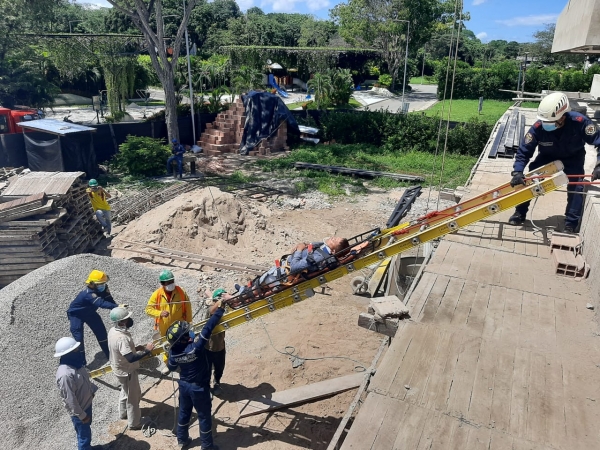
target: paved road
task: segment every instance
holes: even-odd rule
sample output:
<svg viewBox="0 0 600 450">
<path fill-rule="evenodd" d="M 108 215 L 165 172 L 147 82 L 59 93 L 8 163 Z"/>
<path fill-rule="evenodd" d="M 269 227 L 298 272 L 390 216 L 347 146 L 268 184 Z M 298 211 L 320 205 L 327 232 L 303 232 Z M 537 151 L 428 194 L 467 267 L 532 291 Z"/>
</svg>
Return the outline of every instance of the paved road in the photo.
<svg viewBox="0 0 600 450">
<path fill-rule="evenodd" d="M 405 93 L 405 102 L 409 102 L 409 112 L 425 110 L 437 102 L 437 85 L 420 85 L 416 84 L 411 86 L 413 91 Z M 397 112 L 401 109 L 402 103 L 401 95 L 393 98 L 385 99 L 370 104 L 360 109 L 375 111 L 373 110 L 387 109 L 391 112 Z"/>
</svg>

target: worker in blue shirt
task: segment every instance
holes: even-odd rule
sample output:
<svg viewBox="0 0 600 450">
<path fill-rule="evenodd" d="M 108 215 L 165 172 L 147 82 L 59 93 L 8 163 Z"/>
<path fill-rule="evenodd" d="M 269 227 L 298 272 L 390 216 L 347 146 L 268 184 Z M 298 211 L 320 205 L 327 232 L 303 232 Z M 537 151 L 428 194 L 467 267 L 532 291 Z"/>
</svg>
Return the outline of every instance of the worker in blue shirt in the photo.
<svg viewBox="0 0 600 450">
<path fill-rule="evenodd" d="M 167 363 L 167 367 L 173 372 L 180 367 L 179 386 L 179 400 L 180 408 L 178 418 L 177 439 L 180 449 L 188 446 L 192 440 L 189 435 L 189 424 L 191 419 L 192 409 L 196 410 L 199 419 L 201 446 L 202 450 L 218 450 L 218 447 L 214 444 L 212 434 L 212 410 L 210 390 L 211 367 L 208 360 L 206 345 L 210 338 L 213 330 L 218 324 L 224 312 L 222 305 L 222 300 L 218 300 L 215 311 L 203 328 L 199 336 L 194 336 L 187 321 L 178 321 L 171 325 L 166 336 L 170 345 Z"/>
<path fill-rule="evenodd" d="M 182 178 L 183 164 L 183 156 L 185 152 L 184 146 L 179 143 L 177 139 L 172 139 L 172 156 L 168 158 L 167 163 L 167 173 L 171 174 L 172 170 L 171 169 L 171 162 L 176 161 L 178 165 L 179 178 Z"/>
<path fill-rule="evenodd" d="M 107 332 L 106 327 L 96 309 L 101 308 L 111 310 L 118 306 L 115 302 L 107 287 L 108 277 L 104 272 L 97 270 L 93 270 L 86 281 L 87 287 L 77 295 L 70 305 L 67 311 L 67 315 L 70 323 L 70 330 L 74 339 L 80 343 L 80 350 L 83 355 L 84 365 L 87 365 L 84 348 L 84 324 L 88 325 L 96 337 L 101 348 L 108 361 L 109 358 L 109 352 Z"/>
<path fill-rule="evenodd" d="M 540 103 L 537 114 L 538 119 L 524 137 L 518 149 L 512 173 L 511 186 L 525 185 L 524 170 L 538 148 L 538 155 L 529 165 L 529 172 L 556 160 L 560 160 L 564 166 L 564 173 L 568 175 L 579 175 L 584 174 L 585 150 L 585 144 L 594 145 L 598 152 L 598 159 L 593 178 L 600 178 L 600 132 L 594 123 L 584 115 L 576 112 L 571 112 L 567 94 L 556 92 L 545 97 Z M 583 210 L 583 197 L 580 193 L 583 189 L 583 185 L 576 185 L 568 184 L 568 189 L 564 231 L 569 233 L 576 232 Z M 514 225 L 524 224 L 530 201 L 517 206 L 515 212 L 509 219 L 509 224 Z M 583 178 L 570 178 L 570 182 L 581 182 Z"/>
</svg>

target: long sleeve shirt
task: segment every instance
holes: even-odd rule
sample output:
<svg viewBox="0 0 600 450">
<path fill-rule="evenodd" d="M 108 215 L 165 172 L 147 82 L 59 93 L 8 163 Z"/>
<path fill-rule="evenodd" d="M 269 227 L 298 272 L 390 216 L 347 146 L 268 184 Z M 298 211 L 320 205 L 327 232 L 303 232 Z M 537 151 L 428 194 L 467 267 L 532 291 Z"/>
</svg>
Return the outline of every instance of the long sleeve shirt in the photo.
<svg viewBox="0 0 600 450">
<path fill-rule="evenodd" d="M 523 172 L 538 147 L 540 157 L 546 157 L 548 161 L 584 157 L 585 153 L 585 144 L 594 145 L 597 151 L 597 159 L 600 163 L 600 132 L 594 123 L 587 117 L 577 112 L 567 112 L 563 126 L 553 131 L 547 131 L 543 129 L 541 121 L 535 122 L 523 139 L 516 154 L 513 171 Z"/>
<path fill-rule="evenodd" d="M 185 147 L 181 144 L 174 144 L 171 151 L 172 151 L 172 154 L 178 157 L 183 157 L 183 155 L 185 152 Z"/>
<path fill-rule="evenodd" d="M 83 366 L 78 368 L 65 364 L 61 364 L 58 368 L 56 375 L 56 381 L 60 396 L 68 413 L 72 416 L 77 416 L 80 420 L 84 420 L 87 415 L 85 411 L 92 405 L 93 397 L 98 387 L 92 383 L 87 369 Z"/>
<path fill-rule="evenodd" d="M 154 292 L 148 301 L 145 311 L 147 315 L 155 318 L 155 328 L 164 336 L 171 324 L 178 320 L 191 321 L 192 317 L 192 306 L 188 295 L 181 287 L 176 286 L 174 291 L 170 293 L 166 292 L 163 286 Z M 169 312 L 169 315 L 165 317 L 160 317 L 163 311 Z"/>
<path fill-rule="evenodd" d="M 298 250 L 288 257 L 288 263 L 290 267 L 290 274 L 296 274 L 304 271 L 313 272 L 319 269 L 318 264 L 331 255 L 331 251 L 327 245 L 321 242 L 319 243 L 313 243 L 313 252 L 309 253 L 308 247 L 300 251 Z"/>
<path fill-rule="evenodd" d="M 225 310 L 219 307 L 204 326 L 199 336 L 189 343 L 182 345 L 176 345 L 170 349 L 167 364 L 168 368 L 173 371 L 180 367 L 180 380 L 201 385 L 207 385 L 210 381 L 211 372 L 207 357 L 208 350 L 205 347 L 210 338 L 212 332 L 219 322 Z"/>
<path fill-rule="evenodd" d="M 87 288 L 80 292 L 70 305 L 67 311 L 68 314 L 78 317 L 83 318 L 92 313 L 96 312 L 98 308 L 108 309 L 110 310 L 118 306 L 115 302 L 112 296 L 108 290 L 101 292 L 96 291 L 89 288 Z"/>
</svg>

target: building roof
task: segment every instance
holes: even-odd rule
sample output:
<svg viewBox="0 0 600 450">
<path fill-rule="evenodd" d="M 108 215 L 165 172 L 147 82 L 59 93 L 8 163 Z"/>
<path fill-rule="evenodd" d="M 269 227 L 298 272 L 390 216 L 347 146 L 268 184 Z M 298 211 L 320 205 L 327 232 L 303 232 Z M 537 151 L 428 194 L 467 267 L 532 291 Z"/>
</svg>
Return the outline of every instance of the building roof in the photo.
<svg viewBox="0 0 600 450">
<path fill-rule="evenodd" d="M 30 130 L 44 132 L 61 136 L 64 136 L 70 134 L 84 132 L 96 132 L 95 128 L 85 126 L 68 122 L 61 121 L 53 119 L 41 119 L 30 121 L 17 123 L 17 125 Z"/>
</svg>

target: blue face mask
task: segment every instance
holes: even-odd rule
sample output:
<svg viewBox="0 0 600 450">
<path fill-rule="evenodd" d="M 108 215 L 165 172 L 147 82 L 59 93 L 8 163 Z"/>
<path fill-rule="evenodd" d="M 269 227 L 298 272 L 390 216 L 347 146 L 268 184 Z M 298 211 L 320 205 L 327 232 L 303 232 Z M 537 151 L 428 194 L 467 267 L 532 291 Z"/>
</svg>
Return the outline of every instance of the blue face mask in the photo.
<svg viewBox="0 0 600 450">
<path fill-rule="evenodd" d="M 96 290 L 101 293 L 105 291 L 106 287 L 106 284 L 99 284 L 101 285 L 96 285 Z"/>
<path fill-rule="evenodd" d="M 548 132 L 554 131 L 558 128 L 554 122 L 542 122 L 542 126 L 545 131 L 550 131 Z"/>
</svg>

